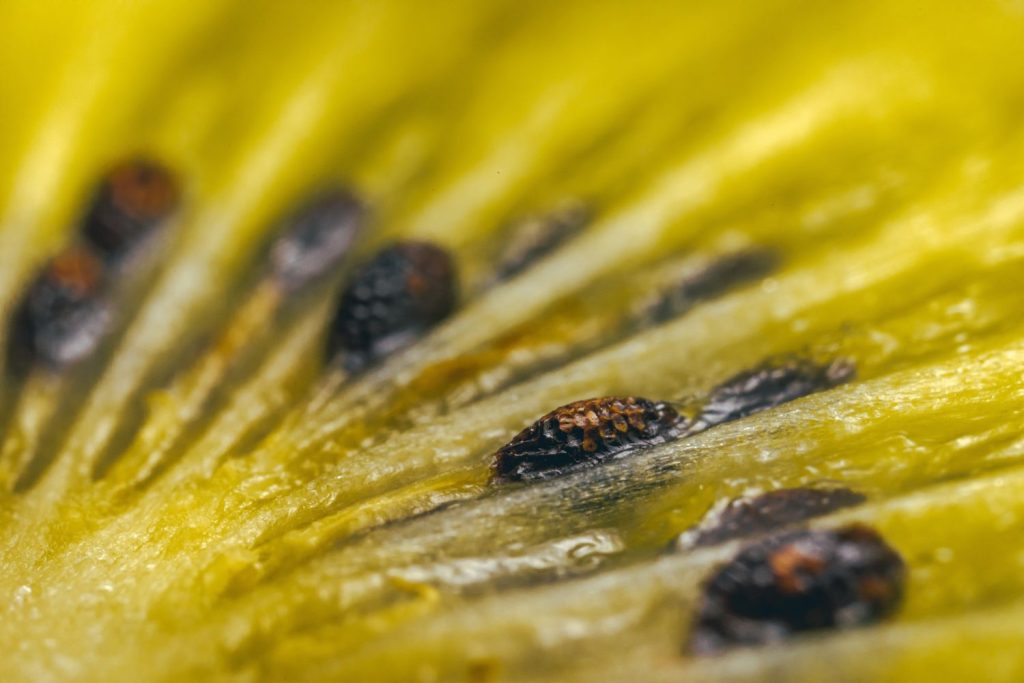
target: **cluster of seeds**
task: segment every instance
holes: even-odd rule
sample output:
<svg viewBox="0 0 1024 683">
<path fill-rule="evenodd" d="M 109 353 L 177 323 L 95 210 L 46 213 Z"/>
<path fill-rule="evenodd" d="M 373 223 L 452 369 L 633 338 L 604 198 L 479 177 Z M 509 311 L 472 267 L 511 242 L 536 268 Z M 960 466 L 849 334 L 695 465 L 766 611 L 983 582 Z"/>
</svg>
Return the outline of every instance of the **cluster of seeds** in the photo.
<svg viewBox="0 0 1024 683">
<path fill-rule="evenodd" d="M 1024 658 L 1013 654 L 1024 536 L 1005 532 L 1024 516 L 1024 470 L 1019 465 L 1020 266 L 1024 261 L 1024 137 L 1018 133 L 1024 17 L 1018 2 L 765 2 L 199 2 L 100 0 L 64 4 L 1 2 L 3 84 L 0 234 L 8 271 L 0 282 L 11 359 L 0 395 L 0 639 L 9 644 L 0 680 L 620 681 L 1024 678 Z M 152 146 L 164 159 L 132 158 L 107 170 L 68 226 L 59 226 L 83 172 L 124 143 Z M 46 252 L 68 227 L 67 248 Z"/>
<path fill-rule="evenodd" d="M 864 502 L 865 496 L 845 488 L 825 489 L 785 489 L 733 500 L 672 543 L 673 550 L 681 551 L 767 533 L 769 537 L 748 546 L 706 581 L 687 650 L 696 654 L 710 654 L 735 645 L 756 645 L 781 640 L 799 632 L 828 628 L 843 628 L 871 623 L 894 612 L 902 597 L 905 574 L 902 558 L 871 529 L 855 525 L 835 531 L 778 532 L 784 528 Z M 564 475 L 575 470 L 702 431 L 835 386 L 853 377 L 854 365 L 844 360 L 821 364 L 802 358 L 776 359 L 729 379 L 711 391 L 697 420 L 690 420 L 669 403 L 640 398 L 605 397 L 569 403 L 540 418 L 495 453 L 491 466 L 495 483 L 531 481 Z"/>
<path fill-rule="evenodd" d="M 115 279 L 113 274 L 153 233 L 176 210 L 180 197 L 180 188 L 174 175 L 163 166 L 144 158 L 120 163 L 104 177 L 95 194 L 76 240 L 48 262 L 29 286 L 15 314 L 10 357 L 15 371 L 23 371 L 27 366 L 37 362 L 52 369 L 61 369 L 80 362 L 92 354 L 108 332 L 112 317 L 111 294 Z"/>
<path fill-rule="evenodd" d="M 849 361 L 836 361 L 822 365 L 800 357 L 769 361 L 760 367 L 739 374 L 713 389 L 702 405 L 697 419 L 691 419 L 670 403 L 635 397 L 602 397 L 574 402 L 558 408 L 539 419 L 498 450 L 493 459 L 494 480 L 499 481 L 517 481 L 548 478 L 567 472 L 577 466 L 593 464 L 641 447 L 657 445 L 753 414 L 832 387 L 851 378 L 855 368 Z"/>
<path fill-rule="evenodd" d="M 889 615 L 900 602 L 905 571 L 901 558 L 874 531 L 856 525 L 833 531 L 781 532 L 777 530 L 863 502 L 864 497 L 847 489 L 787 489 L 732 501 L 675 541 L 677 552 L 754 535 L 769 535 L 748 545 L 705 582 L 687 650 L 699 654 L 715 653 L 730 646 L 764 644 L 808 630 L 861 625 Z M 844 359 L 823 364 L 799 357 L 776 359 L 731 378 L 713 389 L 693 412 L 667 402 L 632 396 L 583 399 L 554 409 L 518 434 L 492 456 L 492 481 L 497 484 L 534 481 L 556 477 L 696 433 L 838 385 L 854 376 L 854 366 Z M 88 358 L 108 332 L 112 315 L 110 292 L 115 273 L 178 205 L 181 193 L 173 175 L 160 165 L 145 160 L 121 164 L 107 175 L 96 194 L 76 242 L 52 259 L 28 289 L 17 312 L 13 349 L 53 368 L 63 368 Z M 358 371 L 415 341 L 454 312 L 459 296 L 458 270 L 452 254 L 433 242 L 405 241 L 388 245 L 354 270 L 342 288 L 329 331 L 329 356 L 339 355 L 348 371 Z M 277 292 L 291 296 L 343 269 L 366 223 L 366 207 L 353 193 L 340 189 L 316 194 L 284 220 L 268 251 L 268 278 Z M 739 282 L 761 277 L 776 266 L 773 253 L 749 250 L 717 262 L 665 294 L 647 314 L 648 323 L 660 323 L 685 311 L 698 300 L 715 297 Z M 582 228 L 588 213 L 574 206 L 530 224 L 511 241 L 495 266 L 495 281 L 517 274 Z"/>
</svg>

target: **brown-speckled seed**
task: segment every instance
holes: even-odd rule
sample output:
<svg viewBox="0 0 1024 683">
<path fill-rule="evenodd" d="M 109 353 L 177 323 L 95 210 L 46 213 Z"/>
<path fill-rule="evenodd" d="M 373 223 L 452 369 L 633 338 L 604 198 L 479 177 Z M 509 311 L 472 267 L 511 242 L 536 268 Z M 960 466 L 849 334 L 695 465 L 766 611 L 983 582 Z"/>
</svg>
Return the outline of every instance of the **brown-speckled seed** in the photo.
<svg viewBox="0 0 1024 683">
<path fill-rule="evenodd" d="M 557 476 L 577 466 L 596 463 L 641 446 L 660 444 L 678 437 L 685 428 L 685 419 L 669 404 L 636 397 L 605 397 L 574 402 L 552 411 L 521 432 L 495 454 L 493 464 L 493 477 L 496 482 L 526 481 Z"/>
<path fill-rule="evenodd" d="M 866 499 L 863 495 L 846 488 L 815 489 L 811 488 L 790 488 L 771 491 L 754 496 L 737 498 L 730 501 L 723 507 L 713 509 L 698 526 L 680 535 L 675 544 L 676 550 L 717 544 L 740 538 L 774 532 L 785 526 L 797 524 L 845 508 L 861 504 Z"/>
<path fill-rule="evenodd" d="M 129 252 L 150 234 L 153 229 L 173 213 L 180 201 L 180 187 L 174 174 L 161 164 L 145 159 L 135 159 L 116 165 L 103 179 L 95 194 L 82 228 L 83 237 L 107 260 L 117 260 Z"/>
<path fill-rule="evenodd" d="M 454 311 L 458 296 L 458 280 L 455 262 L 446 250 L 432 243 L 409 241 L 395 244 L 383 250 L 372 260 L 356 271 L 342 295 L 332 329 L 329 354 L 344 350 L 346 366 L 351 370 L 358 370 L 417 339 Z"/>
<path fill-rule="evenodd" d="M 107 299 L 103 292 L 106 265 L 92 250 L 85 247 L 72 247 L 54 257 L 44 268 L 28 288 L 20 305 L 14 316 L 10 358 L 16 370 L 23 370 L 22 364 L 37 361 L 53 368 L 58 368 L 80 361 L 92 353 L 108 329 L 110 313 Z"/>
<path fill-rule="evenodd" d="M 687 646 L 687 651 L 700 655 L 713 654 L 734 646 L 759 645 L 780 641 L 799 633 L 825 629 L 856 627 L 876 622 L 893 613 L 902 599 L 906 572 L 902 558 L 877 532 L 863 525 L 854 524 L 835 530 L 804 530 L 772 536 L 745 547 L 729 562 L 712 574 L 705 584 Z"/>
</svg>

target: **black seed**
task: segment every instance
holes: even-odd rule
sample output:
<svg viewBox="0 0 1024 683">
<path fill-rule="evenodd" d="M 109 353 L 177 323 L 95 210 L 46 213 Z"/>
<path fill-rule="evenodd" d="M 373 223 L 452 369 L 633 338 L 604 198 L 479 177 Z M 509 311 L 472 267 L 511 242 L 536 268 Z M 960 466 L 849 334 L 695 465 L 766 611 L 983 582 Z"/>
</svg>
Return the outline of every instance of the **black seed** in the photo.
<svg viewBox="0 0 1024 683">
<path fill-rule="evenodd" d="M 74 246 L 52 259 L 29 287 L 14 317 L 10 357 L 15 364 L 37 361 L 56 369 L 75 363 L 91 355 L 107 331 L 110 319 L 110 311 L 107 299 L 102 290 L 106 266 L 90 249 Z"/>
<path fill-rule="evenodd" d="M 701 524 L 681 535 L 675 545 L 677 549 L 685 549 L 716 544 L 739 538 L 773 532 L 784 526 L 795 524 L 864 502 L 865 496 L 846 488 L 823 489 L 792 488 L 767 492 L 756 496 L 733 499 L 723 508 L 712 510 Z"/>
<path fill-rule="evenodd" d="M 678 437 L 685 427 L 685 419 L 669 404 L 636 397 L 605 397 L 574 402 L 552 411 L 521 432 L 494 455 L 493 478 L 495 482 L 530 481 L 558 476 L 577 466 L 597 463 L 636 448 L 664 443 Z"/>
<path fill-rule="evenodd" d="M 380 252 L 374 259 L 357 270 L 342 296 L 332 328 L 330 352 L 346 351 L 346 367 L 354 371 L 412 342 L 449 315 L 456 307 L 458 292 L 456 266 L 448 252 L 435 244 L 409 241 L 393 245 Z"/>
<path fill-rule="evenodd" d="M 802 358 L 784 358 L 771 361 L 753 370 L 744 372 L 726 381 L 711 392 L 694 429 L 699 430 L 741 418 L 838 385 L 850 380 L 855 374 L 855 368 L 851 361 L 839 360 L 826 364 L 820 364 Z"/>
<path fill-rule="evenodd" d="M 821 531 L 806 530 L 776 535 L 747 546 L 706 581 L 692 629 L 687 649 L 696 654 L 714 654 L 732 646 L 759 645 L 780 641 L 799 633 L 824 629 L 856 627 L 876 622 L 894 612 L 902 598 L 906 573 L 904 561 L 875 531 L 865 526 L 855 524 L 836 530 Z"/>
<path fill-rule="evenodd" d="M 162 165 L 145 159 L 136 159 L 118 165 L 105 176 L 96 192 L 82 228 L 83 237 L 107 260 L 116 260 L 128 253 L 149 235 L 154 228 L 173 213 L 180 199 L 180 188 L 174 175 Z"/>
<path fill-rule="evenodd" d="M 364 223 L 365 207 L 353 194 L 343 190 L 337 190 L 319 195 L 304 204 L 283 223 L 280 235 L 271 246 L 270 259 L 272 275 L 286 291 L 295 292 L 323 276 L 341 263 L 355 242 Z"/>
<path fill-rule="evenodd" d="M 721 296 L 736 286 L 764 278 L 778 267 L 779 259 L 775 252 L 767 249 L 750 249 L 723 256 L 702 270 L 663 292 L 655 302 L 649 306 L 641 316 L 641 322 L 645 325 L 660 324 L 681 315 L 698 303 Z"/>
<path fill-rule="evenodd" d="M 573 202 L 547 214 L 531 217 L 513 226 L 506 234 L 490 285 L 508 279 L 522 272 L 536 261 L 554 250 L 581 230 L 589 222 L 591 213 L 583 204 Z"/>
</svg>

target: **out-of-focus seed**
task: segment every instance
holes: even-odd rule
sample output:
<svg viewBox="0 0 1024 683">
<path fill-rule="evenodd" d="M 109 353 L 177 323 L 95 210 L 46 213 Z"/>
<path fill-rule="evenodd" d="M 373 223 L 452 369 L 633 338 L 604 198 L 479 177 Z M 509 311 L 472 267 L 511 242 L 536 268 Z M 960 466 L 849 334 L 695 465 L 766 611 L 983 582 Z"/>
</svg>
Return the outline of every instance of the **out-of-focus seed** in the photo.
<svg viewBox="0 0 1024 683">
<path fill-rule="evenodd" d="M 825 364 L 820 364 L 807 359 L 791 357 L 773 360 L 755 369 L 738 374 L 712 390 L 694 427 L 697 431 L 754 414 L 820 391 L 826 390 L 851 380 L 855 375 L 856 368 L 851 361 L 841 359 Z"/>
<path fill-rule="evenodd" d="M 699 655 L 713 654 L 734 646 L 759 645 L 780 641 L 799 633 L 826 629 L 855 627 L 877 622 L 895 611 L 903 596 L 906 571 L 902 557 L 873 530 L 863 525 L 854 524 L 835 530 L 804 530 L 772 536 L 745 547 L 729 562 L 713 573 L 705 583 L 686 650 Z"/>
<path fill-rule="evenodd" d="M 56 256 L 48 263 L 29 287 L 14 317 L 12 335 L 12 358 L 15 363 L 37 361 L 55 369 L 67 366 L 86 358 L 94 351 L 106 332 L 111 318 L 107 298 L 104 294 L 105 264 L 92 250 L 85 247 L 72 247 Z"/>
<path fill-rule="evenodd" d="M 494 482 L 527 481 L 555 477 L 579 466 L 601 462 L 636 448 L 664 443 L 678 437 L 685 430 L 686 420 L 669 404 L 636 397 L 605 397 L 574 402 L 552 411 L 521 432 L 495 454 L 492 467 Z"/>
<path fill-rule="evenodd" d="M 675 548 L 681 550 L 717 544 L 740 538 L 774 532 L 785 526 L 795 524 L 865 502 L 864 496 L 847 488 L 815 489 L 809 488 L 790 488 L 766 492 L 755 496 L 738 498 L 728 501 L 724 506 L 712 509 L 699 525 L 681 535 L 674 544 Z"/>
<path fill-rule="evenodd" d="M 772 273 L 778 267 L 779 259 L 777 252 L 761 248 L 753 248 L 725 255 L 713 261 L 701 270 L 662 292 L 654 302 L 646 306 L 640 316 L 641 327 L 660 324 L 684 314 L 698 303 L 720 297 L 739 285 L 762 279 Z"/>
<path fill-rule="evenodd" d="M 409 241 L 395 244 L 382 250 L 376 257 L 356 271 L 342 295 L 332 328 L 330 354 L 345 351 L 345 364 L 352 371 L 360 370 L 370 363 L 412 343 L 449 315 L 455 309 L 458 296 L 458 279 L 454 260 L 446 250 L 434 244 L 423 242 Z"/>
<path fill-rule="evenodd" d="M 345 190 L 335 190 L 318 195 L 304 204 L 283 222 L 280 235 L 271 246 L 270 259 L 272 275 L 287 292 L 295 292 L 322 277 L 341 263 L 354 244 L 362 228 L 366 213 L 364 205 L 352 193 Z"/>
<path fill-rule="evenodd" d="M 154 228 L 172 214 L 180 200 L 180 187 L 174 174 L 161 164 L 145 159 L 135 159 L 116 165 L 103 179 L 95 194 L 82 228 L 83 237 L 107 260 L 116 260 L 128 253 L 149 235 Z"/>
<path fill-rule="evenodd" d="M 555 249 L 582 230 L 590 220 L 591 212 L 586 206 L 579 202 L 570 202 L 548 213 L 530 217 L 512 226 L 504 236 L 491 285 L 512 278 L 525 270 L 535 262 Z"/>
</svg>

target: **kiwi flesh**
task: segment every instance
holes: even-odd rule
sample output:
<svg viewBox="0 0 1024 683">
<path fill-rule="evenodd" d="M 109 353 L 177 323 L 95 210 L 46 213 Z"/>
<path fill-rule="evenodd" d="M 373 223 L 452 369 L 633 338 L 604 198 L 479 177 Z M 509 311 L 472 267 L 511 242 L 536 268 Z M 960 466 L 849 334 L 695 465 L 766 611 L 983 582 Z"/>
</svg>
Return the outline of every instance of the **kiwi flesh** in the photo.
<svg viewBox="0 0 1024 683">
<path fill-rule="evenodd" d="M 0 45 L 0 285 L 6 363 L 0 397 L 0 639 L 0 681 L 324 680 L 379 681 L 815 681 L 1020 680 L 1024 503 L 1021 290 L 1024 280 L 1024 138 L 1020 131 L 1024 12 L 1011 0 L 917 3 L 909 0 L 668 2 L 458 0 L 442 3 L 237 0 L 53 3 L 13 0 L 0 4 L 0 26 L 17 27 Z M 510 458 L 530 463 L 530 477 L 497 476 Z M 668 418 L 655 430 L 634 405 Z"/>
</svg>

